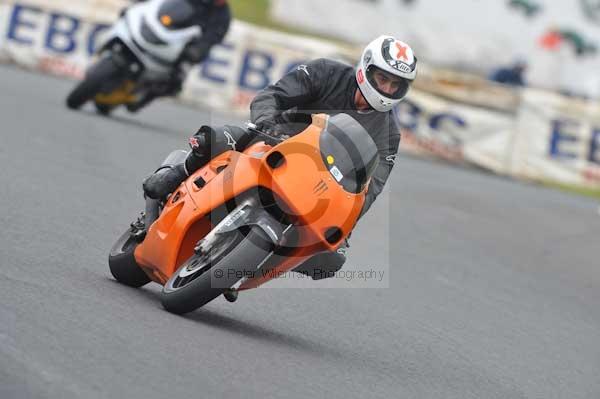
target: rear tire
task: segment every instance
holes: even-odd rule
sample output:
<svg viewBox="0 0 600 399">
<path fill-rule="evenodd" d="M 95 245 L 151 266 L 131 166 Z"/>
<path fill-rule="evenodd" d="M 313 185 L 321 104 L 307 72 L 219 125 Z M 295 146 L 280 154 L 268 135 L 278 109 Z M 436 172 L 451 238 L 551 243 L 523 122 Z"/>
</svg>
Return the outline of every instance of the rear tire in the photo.
<svg viewBox="0 0 600 399">
<path fill-rule="evenodd" d="M 113 81 L 119 74 L 120 70 L 110 56 L 102 58 L 88 70 L 85 77 L 71 92 L 68 96 L 66 102 L 67 107 L 71 109 L 77 109 L 84 105 L 87 101 L 93 99 L 105 83 Z"/>
<path fill-rule="evenodd" d="M 117 241 L 113 246 L 109 255 L 109 266 L 111 273 L 117 281 L 131 287 L 138 288 L 152 281 L 145 272 L 140 268 L 135 259 L 134 252 L 138 245 L 137 241 L 133 238 L 128 229 Z"/>
<path fill-rule="evenodd" d="M 258 226 L 253 226 L 245 237 L 238 230 L 221 236 L 221 243 L 226 247 L 219 250 L 223 255 L 199 265 L 194 265 L 194 261 L 200 261 L 204 255 L 194 255 L 183 264 L 171 277 L 164 286 L 161 295 L 161 303 L 167 311 L 177 314 L 189 313 L 218 297 L 249 273 L 255 273 L 257 268 L 270 252 L 273 246 L 267 235 Z M 198 271 L 185 277 L 181 277 L 181 273 L 185 272 L 188 267 L 192 267 Z"/>
</svg>

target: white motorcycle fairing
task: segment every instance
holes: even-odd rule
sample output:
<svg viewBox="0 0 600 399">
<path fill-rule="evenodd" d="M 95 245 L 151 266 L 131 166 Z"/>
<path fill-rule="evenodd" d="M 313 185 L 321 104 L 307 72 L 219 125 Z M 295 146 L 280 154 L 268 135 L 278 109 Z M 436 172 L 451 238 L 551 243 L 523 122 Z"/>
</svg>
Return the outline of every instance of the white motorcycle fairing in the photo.
<svg viewBox="0 0 600 399">
<path fill-rule="evenodd" d="M 198 25 L 178 30 L 170 30 L 161 24 L 158 13 L 165 0 L 150 0 L 130 6 L 125 13 L 108 31 L 103 44 L 100 48 L 104 48 L 109 43 L 116 39 L 124 43 L 145 67 L 147 73 L 151 75 L 169 73 L 188 43 L 195 38 L 201 36 L 202 30 Z M 142 35 L 143 24 L 150 29 L 153 35 L 160 40 L 160 44 L 151 43 Z"/>
</svg>

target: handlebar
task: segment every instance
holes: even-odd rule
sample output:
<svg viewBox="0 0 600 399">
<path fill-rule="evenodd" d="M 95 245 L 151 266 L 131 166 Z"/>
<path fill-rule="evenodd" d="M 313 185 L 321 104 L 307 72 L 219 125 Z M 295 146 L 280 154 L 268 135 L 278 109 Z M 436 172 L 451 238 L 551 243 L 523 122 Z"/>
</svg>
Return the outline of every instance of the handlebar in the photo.
<svg viewBox="0 0 600 399">
<path fill-rule="evenodd" d="M 258 129 L 256 125 L 252 123 L 248 122 L 246 125 L 247 130 L 252 133 L 256 136 L 259 136 L 263 138 L 266 144 L 273 146 L 274 146 L 281 143 L 281 142 L 285 141 L 286 138 L 277 137 L 269 134 Z"/>
</svg>

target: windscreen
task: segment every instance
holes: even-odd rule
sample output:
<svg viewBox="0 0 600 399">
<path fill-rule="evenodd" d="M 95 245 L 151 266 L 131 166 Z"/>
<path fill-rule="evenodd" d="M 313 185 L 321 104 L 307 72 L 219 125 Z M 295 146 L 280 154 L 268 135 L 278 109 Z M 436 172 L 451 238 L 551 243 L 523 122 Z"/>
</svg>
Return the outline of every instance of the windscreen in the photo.
<svg viewBox="0 0 600 399">
<path fill-rule="evenodd" d="M 375 143 L 363 127 L 357 121 L 347 114 L 339 114 L 329 118 L 327 126 L 321 134 L 320 141 L 320 150 L 323 161 L 337 182 L 342 185 L 345 190 L 352 193 L 357 193 L 361 192 L 372 175 L 379 162 L 378 150 Z"/>
</svg>

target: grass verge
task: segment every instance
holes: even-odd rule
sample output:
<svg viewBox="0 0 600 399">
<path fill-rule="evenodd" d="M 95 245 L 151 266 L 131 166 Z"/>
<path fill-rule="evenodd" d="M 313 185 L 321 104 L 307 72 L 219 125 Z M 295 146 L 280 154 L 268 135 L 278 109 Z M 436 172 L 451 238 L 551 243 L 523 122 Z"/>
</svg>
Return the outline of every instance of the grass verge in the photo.
<svg viewBox="0 0 600 399">
<path fill-rule="evenodd" d="M 545 181 L 541 183 L 545 186 L 557 189 L 579 195 L 594 198 L 600 200 L 600 188 L 589 188 L 561 183 L 552 182 L 548 181 Z"/>
</svg>

